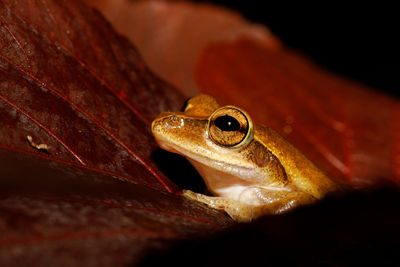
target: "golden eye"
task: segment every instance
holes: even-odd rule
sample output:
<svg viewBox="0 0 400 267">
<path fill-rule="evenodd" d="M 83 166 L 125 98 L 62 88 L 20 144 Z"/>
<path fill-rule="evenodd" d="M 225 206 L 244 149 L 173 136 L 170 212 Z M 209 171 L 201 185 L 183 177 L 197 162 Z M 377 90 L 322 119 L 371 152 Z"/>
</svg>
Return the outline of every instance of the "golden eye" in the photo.
<svg viewBox="0 0 400 267">
<path fill-rule="evenodd" d="M 213 142 L 221 146 L 228 147 L 237 147 L 242 145 L 248 142 L 252 138 L 252 134 L 253 128 L 252 123 L 248 115 L 243 111 L 235 107 L 230 106 L 226 106 L 218 109 L 210 116 L 209 121 L 209 135 Z"/>
</svg>

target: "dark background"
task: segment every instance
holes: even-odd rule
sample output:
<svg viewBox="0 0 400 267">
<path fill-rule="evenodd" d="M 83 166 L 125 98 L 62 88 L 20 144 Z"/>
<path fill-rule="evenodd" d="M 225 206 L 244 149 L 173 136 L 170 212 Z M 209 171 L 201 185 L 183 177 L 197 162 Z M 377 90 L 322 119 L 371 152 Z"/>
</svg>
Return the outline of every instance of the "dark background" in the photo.
<svg viewBox="0 0 400 267">
<path fill-rule="evenodd" d="M 306 5 L 297 3 L 264 1 L 238 1 L 220 0 L 206 1 L 196 1 L 198 2 L 207 2 L 222 5 L 239 12 L 252 21 L 264 24 L 288 46 L 302 52 L 327 69 L 367 84 L 377 89 L 400 97 L 400 83 L 399 78 L 400 62 L 399 43 L 400 21 L 398 11 L 393 5 L 386 5 L 375 2 L 369 6 L 365 3 L 353 6 L 346 3 L 335 2 L 320 4 Z"/>
</svg>

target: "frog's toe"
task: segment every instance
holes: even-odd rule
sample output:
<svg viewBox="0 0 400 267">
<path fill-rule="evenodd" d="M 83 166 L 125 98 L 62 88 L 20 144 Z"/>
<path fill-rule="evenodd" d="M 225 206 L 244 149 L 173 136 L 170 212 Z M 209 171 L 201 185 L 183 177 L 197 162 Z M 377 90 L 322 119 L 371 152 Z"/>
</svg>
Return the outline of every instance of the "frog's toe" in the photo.
<svg viewBox="0 0 400 267">
<path fill-rule="evenodd" d="M 237 207 L 231 207 L 229 206 L 225 208 L 225 212 L 235 221 L 241 223 L 249 223 L 254 219 L 252 216 L 251 212 L 251 208 L 247 207 L 241 207 L 240 209 Z"/>
<path fill-rule="evenodd" d="M 182 193 L 183 196 L 190 199 L 195 200 L 199 201 L 198 200 L 197 193 L 194 192 L 190 190 L 183 190 Z"/>
</svg>

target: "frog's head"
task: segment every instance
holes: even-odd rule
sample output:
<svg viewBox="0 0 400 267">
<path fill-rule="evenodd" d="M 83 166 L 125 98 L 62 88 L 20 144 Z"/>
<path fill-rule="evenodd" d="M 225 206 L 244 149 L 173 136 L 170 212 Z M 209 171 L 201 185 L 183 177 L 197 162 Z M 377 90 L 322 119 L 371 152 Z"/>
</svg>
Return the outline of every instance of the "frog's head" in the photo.
<svg viewBox="0 0 400 267">
<path fill-rule="evenodd" d="M 225 170 L 229 165 L 234 173 L 236 168 L 239 171 L 244 168 L 251 168 L 252 162 L 246 162 L 246 158 L 243 157 L 243 153 L 250 142 L 253 138 L 253 124 L 249 116 L 245 111 L 233 106 L 220 106 L 215 99 L 207 95 L 199 95 L 188 100 L 186 104 L 183 112 L 165 112 L 159 115 L 152 123 L 152 131 L 159 145 L 166 150 L 180 154 L 194 162 L 221 170 Z"/>
</svg>

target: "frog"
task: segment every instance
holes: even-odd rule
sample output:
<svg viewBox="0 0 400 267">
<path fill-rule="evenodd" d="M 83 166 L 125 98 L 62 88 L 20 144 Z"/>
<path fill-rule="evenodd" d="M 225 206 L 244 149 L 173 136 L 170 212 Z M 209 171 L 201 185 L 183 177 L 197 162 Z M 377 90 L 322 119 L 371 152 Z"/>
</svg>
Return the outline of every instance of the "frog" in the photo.
<svg viewBox="0 0 400 267">
<path fill-rule="evenodd" d="M 329 177 L 300 151 L 281 135 L 269 127 L 254 123 L 248 113 L 239 107 L 229 105 L 221 107 L 213 96 L 201 94 L 189 99 L 182 110 L 178 112 L 162 112 L 152 123 L 151 128 L 153 136 L 160 147 L 170 152 L 179 154 L 186 158 L 200 174 L 208 190 L 207 194 L 198 193 L 187 189 L 182 190 L 183 197 L 202 203 L 212 208 L 224 211 L 234 220 L 238 222 L 250 222 L 266 215 L 282 214 L 301 206 L 310 205 L 335 192 L 342 191 L 344 186 Z"/>
</svg>

